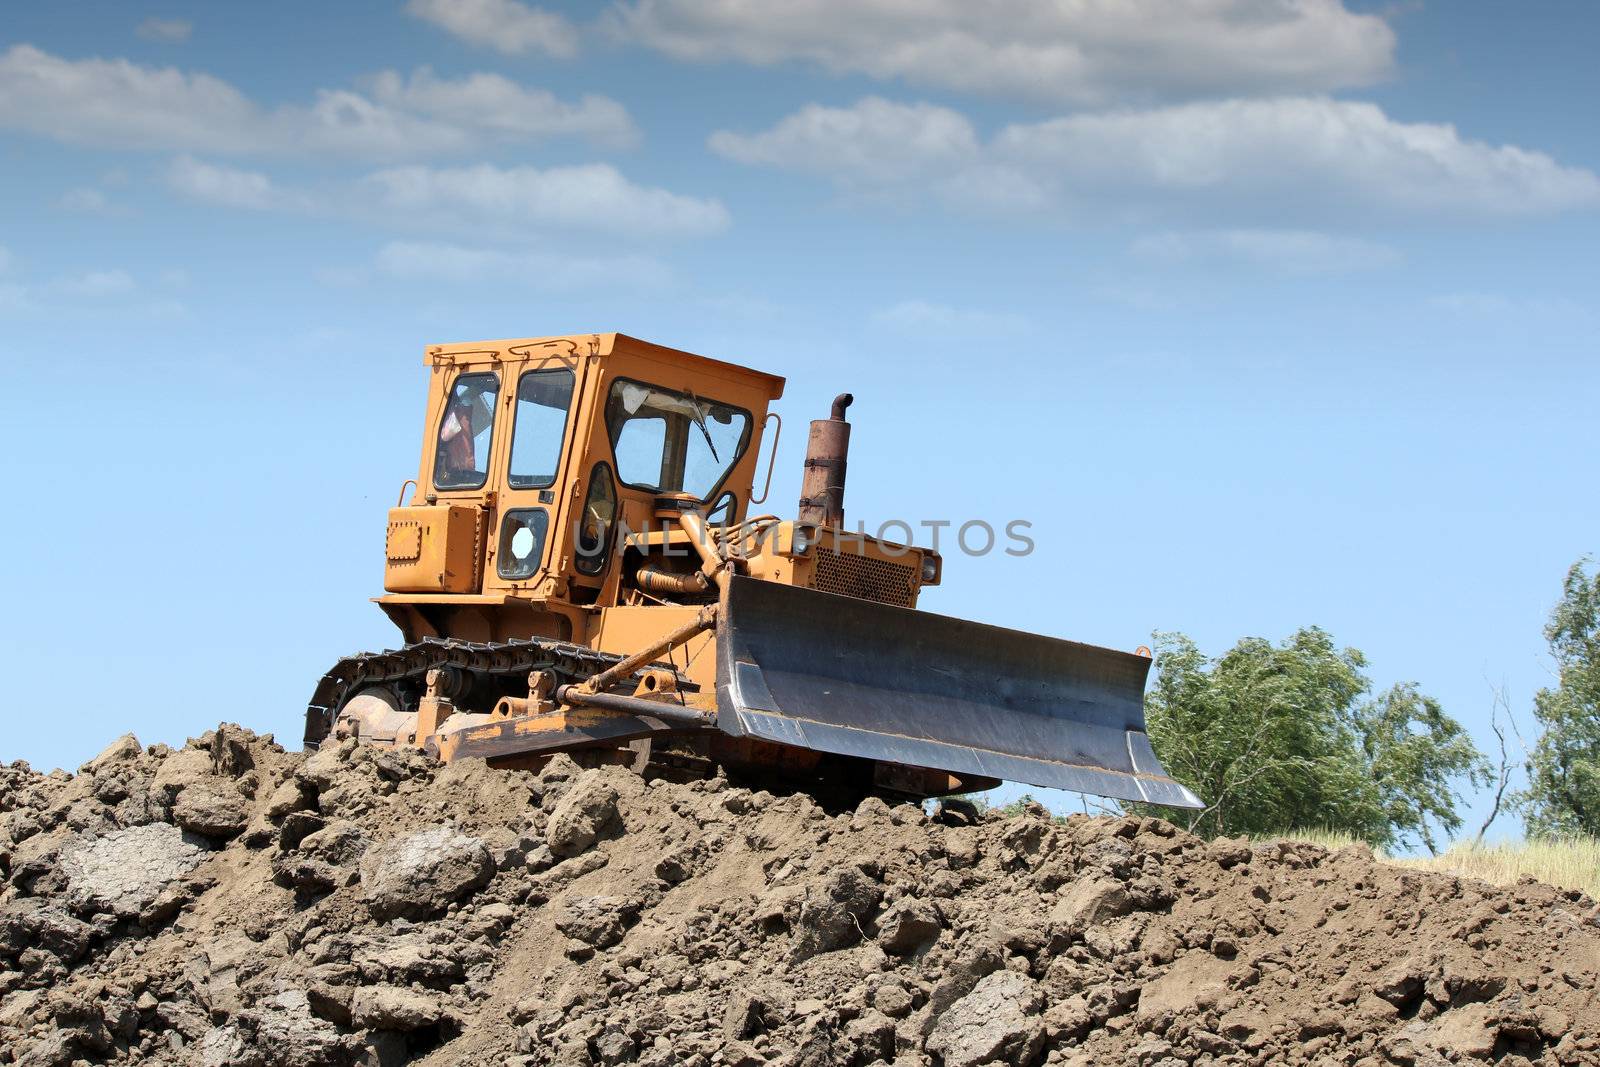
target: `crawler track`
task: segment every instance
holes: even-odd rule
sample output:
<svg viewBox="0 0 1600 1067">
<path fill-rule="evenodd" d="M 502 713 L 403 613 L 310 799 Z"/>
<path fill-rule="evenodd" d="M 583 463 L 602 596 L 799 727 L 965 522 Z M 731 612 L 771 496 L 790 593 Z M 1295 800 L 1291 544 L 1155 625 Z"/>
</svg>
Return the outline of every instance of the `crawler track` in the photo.
<svg viewBox="0 0 1600 1067">
<path fill-rule="evenodd" d="M 364 687 L 388 684 L 422 690 L 428 670 L 446 666 L 455 667 L 473 677 L 500 681 L 512 689 L 531 671 L 542 670 L 555 674 L 560 683 L 573 683 L 584 680 L 624 659 L 623 655 L 601 652 L 583 645 L 549 639 L 515 639 L 504 642 L 475 642 L 455 639 L 427 638 L 399 649 L 355 654 L 339 660 L 320 680 L 308 704 L 304 740 L 307 748 L 316 747 L 331 732 L 337 713 L 347 700 Z M 682 688 L 695 688 L 684 679 Z"/>
</svg>

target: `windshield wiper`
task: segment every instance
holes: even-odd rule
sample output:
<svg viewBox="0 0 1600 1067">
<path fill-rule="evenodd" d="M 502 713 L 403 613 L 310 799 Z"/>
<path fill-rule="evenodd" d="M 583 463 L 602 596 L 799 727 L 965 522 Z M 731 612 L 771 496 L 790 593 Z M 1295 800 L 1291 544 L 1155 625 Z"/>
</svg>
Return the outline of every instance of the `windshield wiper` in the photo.
<svg viewBox="0 0 1600 1067">
<path fill-rule="evenodd" d="M 705 420 L 705 415 L 700 402 L 692 390 L 688 390 L 692 403 L 693 415 L 695 423 L 700 430 L 715 461 L 720 464 L 720 458 Z"/>
</svg>

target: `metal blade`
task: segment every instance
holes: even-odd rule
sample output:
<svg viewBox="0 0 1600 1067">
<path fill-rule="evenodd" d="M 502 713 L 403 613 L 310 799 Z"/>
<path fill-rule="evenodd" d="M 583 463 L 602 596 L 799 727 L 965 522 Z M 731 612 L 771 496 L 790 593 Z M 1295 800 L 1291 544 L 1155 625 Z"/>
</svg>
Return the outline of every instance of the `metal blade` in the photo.
<svg viewBox="0 0 1600 1067">
<path fill-rule="evenodd" d="M 1205 806 L 1192 792 L 1166 775 L 1149 744 L 1143 713 L 1143 687 L 1151 661 L 1146 657 L 884 604 L 736 576 L 730 584 L 718 626 L 718 726 L 724 732 L 845 755 L 1185 808 Z"/>
</svg>

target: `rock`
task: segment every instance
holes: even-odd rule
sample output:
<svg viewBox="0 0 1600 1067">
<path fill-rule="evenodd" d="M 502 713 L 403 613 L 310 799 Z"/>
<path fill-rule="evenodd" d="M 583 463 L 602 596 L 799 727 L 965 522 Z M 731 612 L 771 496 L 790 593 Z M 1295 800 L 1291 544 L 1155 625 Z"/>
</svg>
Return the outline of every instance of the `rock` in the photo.
<svg viewBox="0 0 1600 1067">
<path fill-rule="evenodd" d="M 1434 1025 L 1430 1043 L 1441 1051 L 1452 1053 L 1460 1057 L 1488 1059 L 1495 1050 L 1498 1032 L 1491 1020 L 1489 1006 L 1480 1003 L 1468 1005 L 1444 1012 Z"/>
<path fill-rule="evenodd" d="M 208 751 L 198 748 L 184 748 L 172 753 L 162 760 L 154 778 L 153 785 L 170 803 L 181 791 L 190 786 L 212 778 L 212 758 Z"/>
<path fill-rule="evenodd" d="M 736 989 L 730 998 L 722 1019 L 724 1035 L 729 1041 L 739 1041 L 782 1025 L 795 1011 L 795 998 L 791 988 L 778 981 L 762 981 L 749 988 Z"/>
<path fill-rule="evenodd" d="M 593 1043 L 595 1053 L 602 1064 L 609 1065 L 621 1064 L 632 1059 L 637 1046 L 635 1041 L 620 1027 L 614 1025 L 607 1028 Z"/>
<path fill-rule="evenodd" d="M 618 802 L 619 796 L 616 790 L 604 780 L 599 770 L 591 770 L 580 775 L 565 793 L 552 812 L 546 832 L 546 843 L 555 856 L 568 857 L 578 855 L 592 846 L 596 840 L 619 823 Z"/>
<path fill-rule="evenodd" d="M 357 989 L 351 1000 L 350 1012 L 353 1025 L 372 1029 L 408 1032 L 435 1026 L 452 1020 L 452 1014 L 440 1001 L 438 997 L 392 986 L 373 986 Z"/>
<path fill-rule="evenodd" d="M 135 735 L 127 732 L 116 740 L 82 768 L 83 773 L 94 775 L 103 774 L 114 769 L 119 765 L 136 760 L 143 755 L 143 750 Z"/>
<path fill-rule="evenodd" d="M 173 820 L 182 828 L 209 838 L 230 839 L 244 831 L 248 818 L 243 799 L 232 786 L 221 782 L 200 782 L 184 788 L 172 808 Z"/>
<path fill-rule="evenodd" d="M 1134 911 L 1134 904 L 1127 889 L 1121 882 L 1106 876 L 1093 876 L 1073 883 L 1064 892 L 1049 912 L 1049 922 L 1059 936 L 1070 938 L 1080 937 L 1090 926 Z"/>
<path fill-rule="evenodd" d="M 974 989 L 939 1016 L 928 1039 L 927 1048 L 940 1056 L 945 1067 L 977 1067 L 984 1064 L 1001 1063 L 1025 1067 L 1036 1058 L 1044 1042 L 1045 1030 L 1038 1011 L 1044 1000 L 1036 984 L 1026 977 L 1011 971 L 997 971 L 980 980 Z"/>
<path fill-rule="evenodd" d="M 316 792 L 331 788 L 358 748 L 357 744 L 352 738 L 335 743 L 325 743 L 309 756 L 295 772 L 295 777 L 304 785 Z"/>
<path fill-rule="evenodd" d="M 246 1035 L 254 1055 L 246 1058 L 242 1063 L 264 1067 L 344 1067 L 355 1062 L 361 1046 L 352 1036 L 343 1035 L 333 1024 L 313 1013 L 306 991 L 291 987 L 266 997 L 252 1008 L 241 1011 L 234 1016 L 233 1025 Z M 241 1061 L 235 1060 L 228 1067 L 241 1067 Z"/>
<path fill-rule="evenodd" d="M 606 948 L 618 943 L 640 909 L 640 902 L 634 899 L 611 896 L 589 896 L 569 899 L 555 921 L 556 928 L 567 936 L 592 948 Z"/>
<path fill-rule="evenodd" d="M 95 927 L 76 918 L 54 903 L 36 898 L 24 898 L 7 904 L 0 914 L 0 959 L 16 958 L 29 948 L 38 948 L 68 963 L 82 956 L 95 938 Z"/>
<path fill-rule="evenodd" d="M 367 850 L 359 867 L 364 896 L 374 917 L 382 921 L 399 917 L 418 919 L 430 917 L 487 884 L 495 873 L 492 855 L 479 839 L 463 834 L 447 825 L 400 837 Z"/>
<path fill-rule="evenodd" d="M 847 866 L 833 871 L 820 886 L 809 888 L 800 904 L 794 932 L 794 959 L 798 961 L 818 953 L 831 951 L 855 944 L 861 939 L 864 925 L 881 898 L 882 889 L 856 866 Z"/>
<path fill-rule="evenodd" d="M 868 1010 L 848 1024 L 845 1031 L 846 1038 L 856 1049 L 860 1060 L 866 1062 L 881 1061 L 893 1055 L 895 1045 L 896 1029 L 893 1021 L 878 1011 Z"/>
<path fill-rule="evenodd" d="M 937 909 L 929 902 L 913 897 L 905 897 L 892 903 L 878 918 L 878 943 L 887 952 L 898 955 L 911 953 L 930 944 L 939 937 L 942 927 Z"/>
<path fill-rule="evenodd" d="M 879 986 L 872 998 L 873 1007 L 889 1018 L 897 1019 L 905 1017 L 913 1010 L 915 1003 L 911 993 L 903 984 L 897 981 L 888 981 Z"/>
<path fill-rule="evenodd" d="M 175 826 L 157 823 L 82 840 L 62 850 L 60 865 L 66 879 L 68 905 L 79 914 L 109 913 L 119 918 L 134 918 L 151 909 L 163 894 L 190 873 L 204 860 L 206 852 Z"/>
<path fill-rule="evenodd" d="M 265 814 L 274 821 L 280 820 L 291 813 L 308 809 L 314 806 L 314 800 L 311 794 L 297 777 L 291 777 L 283 782 L 270 794 L 266 803 Z"/>
<path fill-rule="evenodd" d="M 208 745 L 212 758 L 213 773 L 222 777 L 239 778 L 255 768 L 255 758 L 251 747 L 258 739 L 254 733 L 235 724 L 223 723 L 207 735 Z"/>
</svg>

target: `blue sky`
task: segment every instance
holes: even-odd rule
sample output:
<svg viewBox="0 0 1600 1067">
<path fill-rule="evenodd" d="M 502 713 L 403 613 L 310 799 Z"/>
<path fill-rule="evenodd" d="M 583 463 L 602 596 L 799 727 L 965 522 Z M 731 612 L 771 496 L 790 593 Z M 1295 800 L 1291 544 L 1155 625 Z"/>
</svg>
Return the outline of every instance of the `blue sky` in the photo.
<svg viewBox="0 0 1600 1067">
<path fill-rule="evenodd" d="M 124 729 L 172 742 L 227 717 L 297 740 L 304 698 L 334 656 L 395 640 L 377 608 L 383 513 L 417 463 L 426 342 L 615 329 L 789 376 L 774 500 L 796 496 L 803 424 L 843 388 L 857 394 L 849 501 L 852 518 L 1029 520 L 1038 546 L 1031 556 L 952 557 L 926 608 L 1124 648 L 1182 629 L 1211 651 L 1315 623 L 1368 654 L 1377 683 L 1416 680 L 1487 743 L 1491 686 L 1503 686 L 1528 730 L 1531 692 L 1551 680 L 1540 631 L 1567 565 L 1600 546 L 1595 433 L 1600 76 L 1586 51 L 1600 16 L 1583 2 L 1359 4 L 1320 0 L 889 2 L 531 4 L 401 0 L 337 5 L 12 4 L 0 18 L 0 345 L 24 474 L 7 510 L 13 723 L 0 757 L 75 766 Z"/>
</svg>

